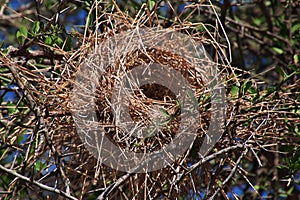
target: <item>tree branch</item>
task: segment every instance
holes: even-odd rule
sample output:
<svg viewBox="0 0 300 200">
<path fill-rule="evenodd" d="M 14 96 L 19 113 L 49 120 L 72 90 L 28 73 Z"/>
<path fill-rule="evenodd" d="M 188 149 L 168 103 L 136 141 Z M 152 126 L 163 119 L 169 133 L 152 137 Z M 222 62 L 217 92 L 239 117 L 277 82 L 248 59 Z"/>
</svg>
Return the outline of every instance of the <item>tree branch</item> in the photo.
<svg viewBox="0 0 300 200">
<path fill-rule="evenodd" d="M 0 170 L 1 170 L 14 176 L 17 177 L 22 180 L 26 182 L 31 183 L 44 190 L 50 191 L 63 196 L 69 199 L 76 200 L 77 200 L 77 198 L 68 194 L 67 193 L 60 190 L 43 184 L 37 181 L 33 180 L 14 171 L 10 169 L 5 168 L 5 167 L 0 164 Z"/>
</svg>

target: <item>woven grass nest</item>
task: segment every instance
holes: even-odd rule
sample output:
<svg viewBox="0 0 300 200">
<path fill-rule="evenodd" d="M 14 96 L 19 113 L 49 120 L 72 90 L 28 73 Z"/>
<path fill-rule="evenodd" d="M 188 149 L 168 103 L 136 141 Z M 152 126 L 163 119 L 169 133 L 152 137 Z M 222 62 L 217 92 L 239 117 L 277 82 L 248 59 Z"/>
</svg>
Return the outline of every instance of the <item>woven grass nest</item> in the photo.
<svg viewBox="0 0 300 200">
<path fill-rule="evenodd" d="M 104 41 L 95 47 L 80 68 L 73 92 L 73 110 L 75 110 L 75 122 L 80 128 L 79 135 L 89 150 L 96 151 L 103 148 L 105 142 L 98 140 L 100 132 L 94 131 L 99 124 L 104 130 L 106 136 L 117 147 L 124 150 L 139 153 L 147 153 L 159 150 L 169 144 L 178 134 L 180 126 L 188 126 L 183 128 L 194 126 L 194 139 L 203 137 L 207 133 L 211 117 L 211 81 L 217 81 L 218 71 L 204 49 L 202 43 L 191 40 L 189 35 L 177 34 L 174 30 L 146 29 L 136 29 L 124 32 Z M 190 111 L 201 114 L 187 124 L 181 125 L 183 117 L 186 117 L 187 113 L 181 113 L 184 99 L 178 100 L 178 94 L 182 96 L 192 95 L 193 103 L 192 110 L 196 107 L 197 111 Z M 190 94 L 183 94 L 181 90 L 184 86 L 179 76 L 186 80 Z M 224 111 L 214 108 L 214 112 L 223 112 L 219 117 L 220 122 L 224 121 Z M 165 85 L 159 84 L 151 79 L 157 80 Z M 153 67 L 155 64 L 163 67 Z M 221 84 L 213 87 L 219 88 Z M 175 88 L 175 92 L 169 88 Z"/>
<path fill-rule="evenodd" d="M 227 57 L 224 52 L 229 49 L 229 44 L 225 45 L 223 40 L 219 44 L 215 38 L 222 38 L 218 29 L 209 25 L 213 30 L 205 28 L 206 32 L 199 32 L 199 25 L 203 28 L 204 24 L 185 21 L 179 24 L 174 23 L 170 29 L 180 32 L 210 47 L 215 63 L 206 59 L 207 68 L 198 68 L 196 63 L 203 61 L 180 55 L 181 49 L 190 49 L 178 42 L 158 48 L 159 41 L 164 42 L 163 37 L 148 37 L 148 47 L 129 45 L 128 40 L 119 41 L 124 45 L 111 51 L 107 42 L 116 36 L 125 35 L 146 26 L 151 26 L 157 17 L 153 15 L 152 19 L 145 14 L 132 18 L 123 13 L 105 13 L 97 25 L 104 25 L 103 33 L 89 32 L 88 24 L 85 35 L 79 36 L 78 47 L 68 53 L 58 48 L 45 46 L 50 51 L 59 56 L 43 58 L 45 63 L 52 62 L 49 68 L 34 68 L 30 65 L 37 63 L 33 58 L 23 61 L 23 58 L 4 56 L 1 61 L 7 64 L 16 82 L 24 92 L 27 100 L 23 101 L 29 109 L 14 116 L 8 127 L 15 132 L 6 141 L 11 150 L 19 145 L 13 146 L 16 137 L 23 134 L 24 126 L 15 128 L 15 121 L 22 119 L 31 132 L 32 140 L 23 145 L 30 151 L 34 147 L 34 155 L 23 162 L 28 169 L 38 160 L 43 160 L 48 167 L 55 165 L 58 169 L 44 176 L 41 171 L 33 176 L 33 180 L 39 180 L 47 185 L 51 184 L 62 191 L 69 189 L 81 199 L 101 194 L 102 199 L 145 199 L 147 192 L 147 198 L 158 199 L 162 194 L 168 199 L 189 195 L 191 187 L 195 191 L 205 191 L 216 194 L 232 184 L 226 180 L 235 179 L 229 169 L 238 169 L 237 179 L 243 178 L 248 182 L 252 175 L 246 174 L 247 166 L 241 167 L 245 159 L 260 163 L 260 155 L 255 154 L 265 151 L 274 152 L 279 144 L 283 145 L 287 143 L 297 146 L 298 142 L 289 127 L 296 127 L 299 122 L 299 114 L 286 109 L 298 103 L 295 99 L 300 85 L 281 86 L 286 89 L 272 92 L 261 89 L 266 87 L 265 83 L 258 81 L 250 73 L 231 67 Z M 164 123 L 158 133 L 149 137 L 141 137 L 137 134 L 132 135 L 117 126 L 118 118 L 116 107 L 123 100 L 116 98 L 119 90 L 116 86 L 120 86 L 122 78 L 130 71 L 141 66 L 147 67 L 155 62 L 181 74 L 188 82 L 193 91 L 200 114 L 193 146 L 178 159 L 167 167 L 144 174 L 126 173 L 103 164 L 86 149 L 93 146 L 94 135 L 79 135 L 74 125 L 74 114 L 70 110 L 76 108 L 85 116 L 89 116 L 94 111 L 97 116 L 82 128 L 90 130 L 99 125 L 105 128 L 105 136 L 115 145 L 121 149 L 138 153 L 147 153 L 156 151 L 168 145 L 178 134 L 178 129 L 184 115 L 180 110 L 181 105 L 175 93 L 171 88 L 156 84 L 146 84 L 141 86 L 130 92 L 126 91 L 122 96 L 128 98 L 124 103 L 128 109 L 128 119 L 142 126 L 150 126 L 155 118 Z M 208 66 L 217 66 L 226 88 L 227 109 L 224 134 L 208 155 L 202 158 L 199 154 L 210 123 L 210 119 L 216 119 L 209 89 L 209 77 L 217 74 Z M 81 79 L 89 83 L 79 86 L 87 92 L 76 94 L 76 77 L 82 73 Z M 217 179 L 225 180 L 221 190 Z M 99 62 L 101 58 L 105 61 L 112 57 L 114 62 Z M 169 81 L 170 86 L 177 85 L 176 81 Z M 85 67 L 86 62 L 90 62 L 90 67 Z M 95 72 L 96 76 L 90 76 L 91 72 Z M 128 48 L 124 52 L 124 46 Z M 84 140 L 90 136 L 90 140 Z"/>
</svg>

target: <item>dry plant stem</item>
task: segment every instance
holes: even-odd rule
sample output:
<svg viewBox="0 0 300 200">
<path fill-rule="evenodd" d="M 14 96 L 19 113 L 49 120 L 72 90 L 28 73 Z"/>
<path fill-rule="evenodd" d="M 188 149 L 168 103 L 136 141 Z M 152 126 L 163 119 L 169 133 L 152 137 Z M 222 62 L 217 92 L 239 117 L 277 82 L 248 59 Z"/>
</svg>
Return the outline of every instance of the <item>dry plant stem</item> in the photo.
<svg viewBox="0 0 300 200">
<path fill-rule="evenodd" d="M 175 176 L 174 174 L 172 181 L 173 183 L 171 185 L 168 196 L 169 198 L 171 195 L 171 193 L 173 189 L 176 185 L 174 184 L 176 181 L 177 178 L 178 180 L 178 175 L 180 171 L 180 170 L 182 167 L 185 160 L 188 156 L 189 155 L 193 145 L 190 145 L 190 146 L 186 153 L 184 157 L 179 164 L 180 165 L 176 168 L 175 172 Z"/>
<path fill-rule="evenodd" d="M 34 11 L 29 9 L 31 6 L 32 8 L 32 3 L 29 3 L 24 6 L 21 6 L 18 11 L 11 9 L 8 5 L 7 6 L 8 2 L 6 2 L 1 6 L 0 15 L 0 20 L 1 20 L 0 24 L 9 25 L 14 24 L 18 24 L 16 20 L 19 18 L 24 18 L 32 22 L 34 21 L 30 19 L 26 17 L 25 16 L 25 15 L 29 15 L 34 14 Z M 10 14 L 5 14 L 4 12 L 6 8 L 9 13 Z"/>
<path fill-rule="evenodd" d="M 61 195 L 69 199 L 76 200 L 78 199 L 68 194 L 67 193 L 55 188 L 51 187 L 50 187 L 39 182 L 31 179 L 20 174 L 10 169 L 5 168 L 5 167 L 0 164 L 0 169 L 5 172 L 10 174 L 28 183 L 34 184 L 35 185 L 42 189 Z"/>
<path fill-rule="evenodd" d="M 241 148 L 246 148 L 249 146 L 245 144 L 236 144 L 236 145 L 228 147 L 217 152 L 213 154 L 203 158 L 199 161 L 194 164 L 188 168 L 188 171 L 181 175 L 177 180 L 180 180 L 185 174 L 189 174 L 190 173 L 194 170 L 201 166 L 202 164 L 211 160 L 215 158 L 220 155 L 224 154 L 233 150 Z"/>
<path fill-rule="evenodd" d="M 238 166 L 238 170 L 237 170 L 242 176 L 250 186 L 256 193 L 261 199 L 261 197 L 259 193 L 256 189 L 255 187 L 247 177 L 244 172 L 245 170 Z"/>
<path fill-rule="evenodd" d="M 105 189 L 101 194 L 101 195 L 97 197 L 97 200 L 101 200 L 106 199 L 109 194 L 114 190 L 117 188 L 133 174 L 134 173 L 128 173 L 119 178 L 118 179 L 117 181 L 106 188 Z"/>
<path fill-rule="evenodd" d="M 220 155 L 222 155 L 228 152 L 232 151 L 236 149 L 243 148 L 248 148 L 248 145 L 244 144 L 236 144 L 235 146 L 231 146 L 221 150 L 217 152 L 206 157 L 204 157 L 196 163 L 191 166 L 186 170 L 182 173 L 180 175 L 178 172 L 177 177 L 177 179 L 173 181 L 172 186 L 172 188 L 179 183 L 182 179 L 184 177 L 189 174 L 193 171 L 198 168 L 205 163 L 213 159 L 214 159 Z M 169 193 L 169 195 L 171 194 L 171 190 Z M 170 198 L 170 196 L 168 197 Z"/>
<path fill-rule="evenodd" d="M 209 199 L 209 200 L 213 200 L 215 197 L 219 192 L 227 183 L 235 174 L 235 173 L 238 168 L 238 166 L 242 159 L 247 153 L 248 152 L 248 148 L 244 149 L 244 150 L 238 159 L 234 167 L 228 176 L 222 183 L 214 193 Z"/>
</svg>

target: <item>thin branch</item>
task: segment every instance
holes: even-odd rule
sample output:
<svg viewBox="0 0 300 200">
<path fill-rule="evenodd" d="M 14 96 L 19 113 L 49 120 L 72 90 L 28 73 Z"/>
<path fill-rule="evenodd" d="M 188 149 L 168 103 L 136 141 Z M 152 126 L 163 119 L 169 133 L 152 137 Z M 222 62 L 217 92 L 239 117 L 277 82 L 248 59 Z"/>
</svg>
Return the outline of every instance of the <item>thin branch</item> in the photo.
<svg viewBox="0 0 300 200">
<path fill-rule="evenodd" d="M 217 152 L 213 154 L 203 158 L 199 161 L 194 164 L 188 168 L 188 171 L 184 174 L 182 174 L 182 176 L 186 174 L 188 174 L 192 172 L 194 170 L 199 167 L 204 163 L 209 161 L 215 158 L 220 155 L 224 154 L 228 152 L 239 148 L 244 148 L 248 146 L 241 144 L 236 144 L 236 145 L 228 147 Z"/>
<path fill-rule="evenodd" d="M 60 190 L 43 184 L 37 181 L 33 180 L 14 171 L 10 169 L 5 168 L 5 167 L 0 164 L 0 169 L 5 172 L 10 174 L 26 182 L 31 183 L 35 185 L 44 190 L 50 191 L 63 196 L 69 199 L 76 200 L 77 200 L 77 198 L 68 194 L 67 193 Z"/>
<path fill-rule="evenodd" d="M 222 183 L 222 185 L 218 187 L 218 188 L 214 193 L 209 199 L 209 200 L 213 200 L 214 198 L 218 193 L 229 181 L 235 174 L 237 169 L 238 169 L 238 166 L 242 159 L 247 153 L 248 152 L 248 148 L 246 148 L 242 153 L 238 159 L 234 167 L 228 176 Z"/>
</svg>

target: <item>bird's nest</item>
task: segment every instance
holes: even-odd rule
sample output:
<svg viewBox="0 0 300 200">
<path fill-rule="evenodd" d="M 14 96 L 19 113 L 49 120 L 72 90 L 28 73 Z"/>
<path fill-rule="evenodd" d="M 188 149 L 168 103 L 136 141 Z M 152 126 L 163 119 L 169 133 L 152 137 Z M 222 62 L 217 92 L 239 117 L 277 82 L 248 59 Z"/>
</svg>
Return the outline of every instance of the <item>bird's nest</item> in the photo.
<svg viewBox="0 0 300 200">
<path fill-rule="evenodd" d="M 100 159 L 108 159 L 103 154 L 107 157 L 120 157 L 120 153 L 127 151 L 138 153 L 144 153 L 144 157 L 149 153 L 161 150 L 172 142 L 176 138 L 187 139 L 181 135 L 193 135 L 193 139 L 180 142 L 181 146 L 176 148 L 189 148 L 196 139 L 207 135 L 211 117 L 219 116 L 220 123 L 224 122 L 225 109 L 224 92 L 220 95 L 219 110 L 210 102 L 218 96 L 213 90 L 222 90 L 223 85 L 220 81 L 220 75 L 216 64 L 210 58 L 201 42 L 195 41 L 188 35 L 177 32 L 171 29 L 154 29 L 136 27 L 135 29 L 114 35 L 114 37 L 105 39 L 92 49 L 78 71 L 72 94 L 72 100 L 73 116 L 77 125 L 78 131 L 85 146 L 96 156 L 102 154 Z M 107 154 L 108 148 L 115 148 L 122 149 L 117 155 Z M 136 162 L 140 162 L 144 159 L 139 157 Z M 211 113 L 211 109 L 215 109 L 213 116 Z M 127 156 L 118 159 L 124 160 Z M 106 137 L 110 140 L 102 140 Z"/>
<path fill-rule="evenodd" d="M 198 31 L 199 23 L 183 23 L 170 27 L 167 32 L 176 31 L 202 44 L 201 48 L 209 50 L 213 59 L 208 59 L 208 54 L 198 60 L 188 52 L 186 57 L 179 53 L 199 46 L 190 46 L 186 49 L 183 44 L 174 42 L 164 46 L 158 45 L 165 40 L 156 35 L 162 29 L 144 29 L 146 23 L 152 23 L 146 14 L 132 18 L 119 11 L 113 13 L 105 12 L 97 26 L 107 27 L 103 34 L 85 35 L 79 38 L 81 44 L 79 49 L 71 53 L 53 47 L 49 48 L 54 56 L 49 70 L 38 67 L 32 56 L 23 62 L 21 57 L 3 56 L 1 62 L 6 63 L 14 80 L 24 92 L 24 104 L 28 109 L 12 116 L 12 123 L 6 126 L 11 135 L 2 141 L 13 150 L 20 150 L 19 145 L 14 145 L 16 138 L 23 134 L 25 127 L 30 133 L 31 140 L 23 144 L 30 154 L 30 148 L 34 147 L 32 157 L 26 156 L 23 169 L 33 166 L 37 160 L 43 160 L 47 167 L 55 165 L 57 170 L 46 175 L 40 172 L 34 178 L 44 184 L 53 183 L 53 188 L 62 190 L 80 191 L 79 198 L 83 198 L 92 194 L 98 194 L 104 197 L 109 196 L 116 199 L 141 199 L 145 197 L 157 198 L 162 194 L 166 197 L 170 197 L 187 195 L 192 187 L 195 192 L 205 188 L 211 188 L 211 194 L 224 189 L 218 181 L 230 179 L 234 175 L 223 169 L 230 167 L 235 170 L 248 151 L 260 164 L 260 159 L 255 152 L 260 149 L 273 150 L 282 134 L 290 135 L 290 128 L 300 121 L 296 113 L 284 111 L 296 102 L 293 93 L 286 92 L 300 89 L 296 84 L 276 92 L 260 90 L 262 83 L 242 78 L 241 74 L 248 73 L 231 67 L 229 63 L 226 45 L 218 43 L 212 36 L 220 33 L 214 26 L 212 32 L 203 24 L 204 32 Z M 175 70 L 186 80 L 192 90 L 199 114 L 197 123 L 192 125 L 196 127 L 190 147 L 172 163 L 168 163 L 165 168 L 146 174 L 123 173 L 102 164 L 96 155 L 92 156 L 88 149 L 98 148 L 97 134 L 90 135 L 91 131 L 100 125 L 109 141 L 120 149 L 137 153 L 151 153 L 163 148 L 172 142 L 177 137 L 180 124 L 185 116 L 181 109 L 182 102 L 178 101 L 178 94 L 171 89 L 179 83 L 167 73 L 163 74 L 158 69 L 150 71 L 153 76 L 167 77 L 166 85 L 151 83 L 140 85 L 136 82 L 126 81 L 126 76 L 131 75 L 135 68 L 144 70 L 138 71 L 139 78 L 145 77 L 154 63 L 164 67 L 171 73 Z M 219 117 L 224 122 L 223 132 L 222 136 L 209 155 L 199 154 L 203 140 L 208 132 L 211 120 Z M 210 88 L 220 86 L 213 81 L 215 77 L 220 77 L 219 82 L 226 90 L 226 110 L 224 115 L 214 115 L 217 111 L 212 103 L 213 95 Z M 144 30 L 147 40 L 135 43 L 129 43 L 126 37 L 140 29 Z M 133 133 L 120 125 L 128 121 L 139 124 Z M 157 127 L 157 134 L 149 133 L 146 138 L 143 131 L 146 126 Z M 111 49 L 110 43 L 117 35 L 120 41 L 114 41 L 120 45 Z M 87 124 L 79 120 L 80 114 L 89 120 Z M 212 167 L 218 168 L 213 172 L 220 180 L 212 178 Z M 14 122 L 22 123 L 26 126 L 12 126 Z M 43 62 L 49 63 L 49 56 L 43 58 Z M 239 168 L 243 177 L 248 181 L 243 171 Z M 217 67 L 217 71 L 212 70 L 209 66 Z M 126 107 L 126 116 L 121 108 Z M 17 59 L 21 60 L 22 65 L 18 65 Z M 76 123 L 81 125 L 82 133 Z M 292 138 L 286 137 L 293 144 Z M 202 68 L 198 65 L 202 62 Z M 145 49 L 143 44 L 147 44 Z"/>
</svg>

